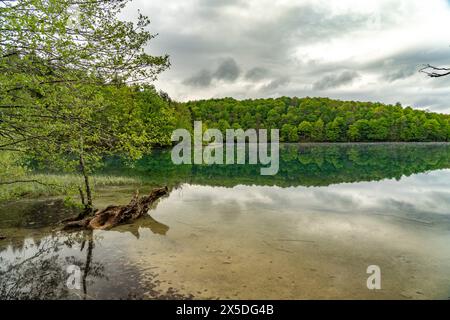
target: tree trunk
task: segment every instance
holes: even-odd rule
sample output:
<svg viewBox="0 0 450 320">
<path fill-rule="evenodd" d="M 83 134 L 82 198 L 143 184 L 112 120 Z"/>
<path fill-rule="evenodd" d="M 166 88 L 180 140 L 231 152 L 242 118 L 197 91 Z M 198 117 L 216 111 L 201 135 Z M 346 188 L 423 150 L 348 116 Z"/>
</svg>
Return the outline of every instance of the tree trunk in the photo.
<svg viewBox="0 0 450 320">
<path fill-rule="evenodd" d="M 64 226 L 64 230 L 81 228 L 86 229 L 109 229 L 121 224 L 131 222 L 141 217 L 147 213 L 151 205 L 152 205 L 160 198 L 168 194 L 168 187 L 154 189 L 148 196 L 140 197 L 139 196 L 138 190 L 128 205 L 122 206 L 109 206 L 102 210 L 96 212 L 94 216 L 83 216 L 79 215 L 79 219 L 74 220 L 74 219 L 63 221 L 65 222 L 70 221 Z"/>
<path fill-rule="evenodd" d="M 84 160 L 83 155 L 81 152 L 80 154 L 79 162 L 80 166 L 80 170 L 84 178 L 86 196 L 87 200 L 87 202 L 83 204 L 85 205 L 85 211 L 87 212 L 91 211 L 92 213 L 93 207 L 92 194 L 89 179 L 89 177 L 87 173 Z M 84 202 L 84 196 L 82 200 Z"/>
<path fill-rule="evenodd" d="M 77 188 L 79 189 L 80 198 L 83 206 L 86 207 L 85 196 L 84 198 L 84 193 L 81 187 Z"/>
</svg>

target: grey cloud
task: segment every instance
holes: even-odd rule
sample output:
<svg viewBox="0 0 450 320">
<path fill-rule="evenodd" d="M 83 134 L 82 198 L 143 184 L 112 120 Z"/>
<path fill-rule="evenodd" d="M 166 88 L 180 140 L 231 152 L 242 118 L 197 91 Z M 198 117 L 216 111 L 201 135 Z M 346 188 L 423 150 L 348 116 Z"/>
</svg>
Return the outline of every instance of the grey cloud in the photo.
<svg viewBox="0 0 450 320">
<path fill-rule="evenodd" d="M 218 7 L 233 6 L 238 4 L 242 4 L 240 0 L 200 0 L 199 3 L 201 5 L 207 7 Z"/>
<path fill-rule="evenodd" d="M 235 81 L 239 76 L 241 72 L 239 67 L 234 59 L 230 58 L 227 58 L 220 63 L 216 70 L 213 73 L 209 70 L 203 69 L 196 74 L 184 80 L 183 84 L 194 87 L 207 87 L 211 85 L 214 79 L 219 80 L 230 82 Z"/>
<path fill-rule="evenodd" d="M 450 113 L 450 104 L 448 101 L 448 95 L 445 93 L 436 94 L 432 93 L 429 93 L 428 95 L 415 100 L 412 105 L 415 107 L 423 109 L 429 109 L 435 112 L 445 112 Z"/>
<path fill-rule="evenodd" d="M 353 71 L 343 71 L 342 73 L 338 74 L 334 74 L 328 75 L 319 80 L 313 84 L 313 89 L 316 90 L 325 90 L 339 87 L 351 83 L 357 78 L 361 76 L 357 72 Z"/>
<path fill-rule="evenodd" d="M 207 87 L 211 84 L 213 77 L 210 71 L 206 70 L 202 70 L 193 76 L 183 81 L 183 84 L 188 85 L 194 87 Z"/>
<path fill-rule="evenodd" d="M 248 19 L 244 19 L 225 10 L 217 10 L 217 6 L 225 1 L 215 1 L 206 7 L 206 0 L 202 2 L 203 6 L 194 7 L 186 24 L 195 26 L 194 32 L 184 32 L 180 34 L 178 26 L 166 31 L 159 31 L 160 38 L 167 38 L 160 41 L 168 48 L 173 48 L 174 53 L 170 50 L 166 49 L 170 54 L 177 54 L 182 51 L 184 56 L 193 57 L 197 55 L 197 59 L 216 57 L 225 55 L 234 56 L 239 56 L 241 61 L 248 63 L 255 61 L 263 61 L 259 67 L 265 67 L 266 61 L 277 67 L 284 64 L 290 59 L 290 55 L 299 44 L 303 45 L 313 42 L 322 42 L 339 35 L 360 29 L 366 24 L 368 17 L 354 14 L 348 14 L 332 15 L 327 8 L 308 4 L 300 6 L 289 6 L 277 8 L 273 13 L 261 16 L 255 15 Z M 244 12 L 251 9 L 239 3 L 239 8 Z"/>
<path fill-rule="evenodd" d="M 290 81 L 290 78 L 286 76 L 285 76 L 273 80 L 266 85 L 261 88 L 260 91 L 263 92 L 270 92 L 274 90 L 279 88 L 279 87 L 287 85 Z"/>
<path fill-rule="evenodd" d="M 363 28 L 368 22 L 368 15 L 346 14 L 332 15 L 327 7 L 314 6 L 312 3 L 299 6 L 295 6 L 288 8 L 277 14 L 268 15 L 269 19 L 263 19 L 252 24 L 244 35 L 248 39 L 248 43 L 252 45 L 254 50 L 258 50 L 259 54 L 269 58 L 286 59 L 293 49 L 300 44 L 304 45 L 308 43 L 318 42 L 322 42 L 339 35 Z"/>
<path fill-rule="evenodd" d="M 431 63 L 439 65 L 450 63 L 450 50 L 424 50 L 418 47 L 417 49 L 404 51 L 396 54 L 390 57 L 386 57 L 382 59 L 374 61 L 364 66 L 359 66 L 358 69 L 364 69 L 373 72 L 383 72 L 385 80 L 392 81 L 409 77 L 417 73 L 422 66 L 426 64 Z"/>
<path fill-rule="evenodd" d="M 405 79 L 413 75 L 418 72 L 416 68 L 409 66 L 408 66 L 395 70 L 389 70 L 385 75 L 385 79 L 390 82 L 392 82 L 398 80 Z"/>
<path fill-rule="evenodd" d="M 420 108 L 432 106 L 438 103 L 439 101 L 439 100 L 433 97 L 423 97 L 425 98 L 421 98 L 415 101 L 415 106 L 420 107 Z"/>
<path fill-rule="evenodd" d="M 216 71 L 215 71 L 213 75 L 215 79 L 229 81 L 231 82 L 236 80 L 239 76 L 241 71 L 235 60 L 231 58 L 227 58 L 219 65 Z"/>
<path fill-rule="evenodd" d="M 251 80 L 256 81 L 266 78 L 269 73 L 270 72 L 266 69 L 261 67 L 256 67 L 251 69 L 246 72 L 245 77 L 247 80 Z"/>
</svg>

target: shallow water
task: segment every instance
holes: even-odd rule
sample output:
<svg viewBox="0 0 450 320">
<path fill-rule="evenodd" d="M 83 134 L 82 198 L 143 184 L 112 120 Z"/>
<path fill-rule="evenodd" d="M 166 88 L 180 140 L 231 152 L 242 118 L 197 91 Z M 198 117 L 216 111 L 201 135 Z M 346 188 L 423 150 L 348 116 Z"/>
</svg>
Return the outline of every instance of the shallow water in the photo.
<svg viewBox="0 0 450 320">
<path fill-rule="evenodd" d="M 274 177 L 262 177 L 254 166 L 227 167 L 223 166 L 172 166 L 166 151 L 157 152 L 128 169 L 114 161 L 104 171 L 127 175 L 146 176 L 147 180 L 141 191 L 147 191 L 154 185 L 168 184 L 172 192 L 150 211 L 148 217 L 110 231 L 64 233 L 54 230 L 54 222 L 70 214 L 58 199 L 26 200 L 0 204 L 0 234 L 6 235 L 8 239 L 0 241 L 0 295 L 4 298 L 63 298 L 76 299 L 115 298 L 157 299 L 176 298 L 271 299 L 385 299 L 448 299 L 450 290 L 450 171 L 450 146 L 445 144 L 381 145 L 284 146 L 281 152 L 280 173 Z M 128 202 L 135 186 L 98 189 L 97 206 Z M 68 265 L 79 265 L 82 271 L 81 289 L 69 290 L 66 285 Z M 381 290 L 369 290 L 366 285 L 369 265 L 378 265 L 381 270 Z"/>
</svg>

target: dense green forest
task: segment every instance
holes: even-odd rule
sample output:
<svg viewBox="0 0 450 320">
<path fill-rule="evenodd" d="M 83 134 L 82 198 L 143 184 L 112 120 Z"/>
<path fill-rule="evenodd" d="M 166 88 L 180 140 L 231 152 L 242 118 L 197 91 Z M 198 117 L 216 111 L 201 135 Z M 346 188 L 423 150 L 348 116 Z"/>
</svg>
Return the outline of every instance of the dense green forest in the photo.
<svg viewBox="0 0 450 320">
<path fill-rule="evenodd" d="M 188 102 L 182 105 L 188 109 L 193 120 L 201 120 L 207 128 L 218 128 L 222 130 L 230 128 L 280 129 L 280 137 L 282 142 L 366 142 L 389 141 L 450 141 L 450 115 L 440 114 L 419 110 L 415 110 L 410 107 L 403 108 L 400 104 L 390 105 L 379 103 L 334 100 L 326 98 L 296 98 L 282 97 L 275 99 L 237 100 L 230 98 L 195 101 Z"/>
</svg>

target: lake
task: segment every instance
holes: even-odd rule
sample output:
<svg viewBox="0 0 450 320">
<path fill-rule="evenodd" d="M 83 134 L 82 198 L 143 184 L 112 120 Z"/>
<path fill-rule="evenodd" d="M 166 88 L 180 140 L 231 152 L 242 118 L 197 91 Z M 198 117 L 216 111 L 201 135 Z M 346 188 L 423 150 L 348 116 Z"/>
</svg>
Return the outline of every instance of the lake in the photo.
<svg viewBox="0 0 450 320">
<path fill-rule="evenodd" d="M 59 231 L 55 223 L 72 214 L 72 209 L 65 207 L 61 198 L 25 199 L 0 204 L 0 233 L 7 237 L 0 241 L 0 298 L 5 299 L 37 298 L 44 299 L 360 299 L 449 299 L 450 292 L 450 144 L 335 144 L 305 145 L 287 144 L 280 147 L 280 172 L 275 176 L 260 176 L 259 166 L 247 165 L 172 165 L 168 150 L 158 150 L 134 163 L 128 164 L 117 158 L 108 159 L 99 173 L 139 178 L 140 185 L 106 187 L 96 190 L 96 207 L 127 203 L 137 187 L 143 194 L 155 186 L 168 185 L 170 194 L 158 202 L 145 218 L 109 231 L 83 231 L 70 233 Z M 367 267 L 379 266 L 381 273 L 381 290 L 369 290 Z M 68 288 L 66 282 L 70 275 L 66 269 L 71 265 L 81 269 L 81 283 L 79 288 Z"/>
</svg>

